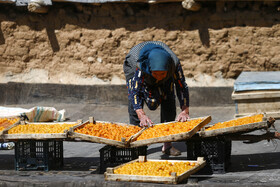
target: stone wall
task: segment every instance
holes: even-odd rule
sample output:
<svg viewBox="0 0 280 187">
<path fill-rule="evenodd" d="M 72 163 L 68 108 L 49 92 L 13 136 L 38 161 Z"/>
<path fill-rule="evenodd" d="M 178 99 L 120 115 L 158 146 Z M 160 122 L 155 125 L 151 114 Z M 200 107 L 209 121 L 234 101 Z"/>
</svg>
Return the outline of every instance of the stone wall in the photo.
<svg viewBox="0 0 280 187">
<path fill-rule="evenodd" d="M 243 71 L 280 71 L 280 20 L 279 3 L 267 4 L 260 2 L 231 2 L 226 4 L 221 8 L 216 8 L 215 2 L 204 2 L 200 11 L 194 12 L 183 9 L 180 3 L 145 4 L 135 3 L 131 4 L 121 3 L 96 5 L 82 4 L 55 3 L 50 8 L 47 14 L 37 14 L 28 12 L 26 7 L 16 7 L 12 5 L 1 4 L 0 9 L 0 82 L 19 74 L 23 75 L 35 70 L 40 70 L 38 74 L 27 78 L 38 82 L 75 83 L 75 77 L 83 77 L 88 83 L 95 78 L 103 80 L 111 80 L 114 76 L 124 80 L 122 65 L 126 54 L 132 47 L 140 42 L 150 40 L 158 40 L 166 43 L 178 56 L 181 61 L 186 77 L 195 78 L 203 74 L 218 78 L 235 79 Z M 24 83 L 24 77 L 20 77 Z"/>
</svg>

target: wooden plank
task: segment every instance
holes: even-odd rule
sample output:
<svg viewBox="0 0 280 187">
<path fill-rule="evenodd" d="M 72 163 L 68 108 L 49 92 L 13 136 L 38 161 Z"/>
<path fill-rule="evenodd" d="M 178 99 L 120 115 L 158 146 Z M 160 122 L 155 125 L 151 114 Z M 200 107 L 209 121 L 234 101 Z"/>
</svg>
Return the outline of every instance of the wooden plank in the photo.
<svg viewBox="0 0 280 187">
<path fill-rule="evenodd" d="M 192 168 L 189 170 L 185 172 L 179 176 L 178 177 L 176 183 L 179 183 L 186 179 L 191 175 L 197 172 L 201 169 L 206 165 L 206 161 L 204 161 L 203 157 L 198 157 L 197 159 L 197 163 L 198 163 L 200 164 L 196 167 Z"/>
<path fill-rule="evenodd" d="M 139 132 L 134 135 L 133 135 L 128 139 L 129 140 L 124 143 L 127 145 L 129 145 L 132 141 L 140 136 L 147 128 L 148 127 L 143 127 L 145 128 L 142 128 Z"/>
<path fill-rule="evenodd" d="M 104 174 L 105 178 L 105 180 L 112 181 L 118 181 L 141 182 L 162 183 L 173 184 L 177 184 L 188 178 L 188 177 L 196 172 L 205 166 L 206 164 L 205 160 L 203 158 L 199 157 L 197 161 L 183 160 L 185 161 L 179 160 L 159 160 L 149 159 L 146 161 L 161 162 L 167 161 L 172 163 L 179 162 L 186 162 L 197 163 L 197 165 L 189 170 L 185 171 L 185 172 L 178 176 L 176 174 L 172 175 L 169 177 L 153 176 L 135 175 L 115 174 L 114 175 L 114 170 L 128 164 L 139 161 L 139 159 L 134 160 L 130 162 L 123 164 L 114 168 L 107 168 L 107 170 Z"/>
<path fill-rule="evenodd" d="M 258 99 L 275 98 L 280 98 L 280 90 L 263 90 L 261 91 L 247 91 L 239 92 L 233 91 L 232 95 L 232 99 L 234 100 L 238 100 L 253 99 Z"/>
<path fill-rule="evenodd" d="M 70 2 L 77 3 L 86 3 L 93 4 L 110 3 L 149 3 L 153 4 L 158 3 L 163 3 L 178 2 L 182 2 L 182 0 L 53 0 L 53 2 L 59 2 L 72 3 Z M 250 1 L 269 2 L 276 2 L 280 0 L 247 0 Z M 17 1 L 13 0 L 1 0 L 0 3 L 17 3 Z M 23 2 L 25 3 L 19 3 L 18 7 L 19 6 L 26 5 L 28 4 L 27 0 Z M 203 2 L 212 1 L 214 0 L 194 0 L 197 2 Z M 242 0 L 226 0 L 229 1 L 244 1 Z M 215 0 L 219 2 L 224 2 L 225 0 Z"/>
<path fill-rule="evenodd" d="M 241 133 L 250 132 L 259 129 L 269 128 L 269 123 L 265 120 L 267 119 L 265 115 L 262 122 L 253 123 L 230 127 L 217 129 L 213 130 L 205 131 L 207 130 L 203 129 L 199 132 L 199 136 L 204 138 L 208 137 L 212 137 L 214 136 L 230 134 L 237 133 Z M 251 116 L 255 115 L 257 114 L 252 114 Z M 230 121 L 225 121 L 228 122 L 233 120 L 228 120 Z M 249 116 L 245 116 L 245 117 L 249 117 Z"/>
<path fill-rule="evenodd" d="M 65 133 L 49 133 L 47 134 L 4 134 L 2 135 L 3 139 L 8 140 L 15 140 L 30 139 L 39 140 L 56 139 L 65 139 L 67 138 L 67 134 Z"/>
<path fill-rule="evenodd" d="M 135 141 L 131 143 L 130 142 L 130 147 L 136 147 L 148 145 L 156 143 L 171 142 L 179 141 L 188 139 L 192 137 L 196 132 L 211 121 L 211 116 L 206 116 L 208 117 L 193 118 L 189 120 L 193 120 L 203 118 L 203 121 L 193 128 L 191 131 L 182 133 L 165 136 L 153 138 L 143 140 Z M 175 123 L 173 122 L 169 122 L 167 123 L 162 123 L 164 124 Z M 160 125 L 159 123 L 158 125 Z"/>
<path fill-rule="evenodd" d="M 53 2 L 72 2 L 89 3 L 93 4 L 110 3 L 108 2 L 113 3 L 136 3 L 141 2 L 154 4 L 155 3 L 160 3 L 177 2 L 183 2 L 180 0 L 53 0 Z"/>
<path fill-rule="evenodd" d="M 169 177 L 151 176 L 133 175 L 125 176 L 127 175 L 115 174 L 110 174 L 105 172 L 105 180 L 110 181 L 120 181 L 137 182 L 145 182 L 162 183 L 173 184 L 177 184 L 175 179 L 177 178 L 173 177 Z"/>
<path fill-rule="evenodd" d="M 103 3 L 140 3 L 138 2 L 147 3 L 161 3 L 178 2 L 182 2 L 182 0 L 53 0 L 53 2 L 67 2 L 84 3 L 98 4 Z M 250 1 L 280 1 L 278 0 L 247 0 Z M 203 2 L 212 1 L 214 0 L 194 0 L 197 2 Z M 229 1 L 244 1 L 242 0 L 226 0 Z M 218 1 L 226 1 L 224 0 L 215 0 Z"/>
</svg>

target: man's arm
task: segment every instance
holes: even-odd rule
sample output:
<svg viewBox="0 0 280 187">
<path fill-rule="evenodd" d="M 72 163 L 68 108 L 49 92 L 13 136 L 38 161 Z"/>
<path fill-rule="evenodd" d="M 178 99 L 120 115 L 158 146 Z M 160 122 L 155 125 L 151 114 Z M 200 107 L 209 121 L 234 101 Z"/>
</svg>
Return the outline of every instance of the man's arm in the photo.
<svg viewBox="0 0 280 187">
<path fill-rule="evenodd" d="M 137 69 L 135 73 L 135 75 L 132 79 L 131 83 L 128 89 L 131 89 L 130 92 L 131 93 L 130 98 L 132 102 L 134 110 L 136 111 L 139 121 L 140 119 L 140 124 L 138 124 L 142 127 L 151 126 L 153 123 L 150 118 L 146 115 L 142 107 L 143 105 L 143 99 L 140 93 L 141 89 L 143 88 L 143 84 L 144 80 L 143 75 L 141 71 Z"/>
<path fill-rule="evenodd" d="M 185 81 L 185 79 L 182 68 L 180 63 L 179 63 L 175 72 L 174 77 L 176 89 L 177 96 L 179 101 L 180 105 L 182 111 L 181 112 L 178 116 L 176 120 L 179 121 L 187 121 L 188 118 L 189 120 L 189 96 L 188 87 Z"/>
</svg>

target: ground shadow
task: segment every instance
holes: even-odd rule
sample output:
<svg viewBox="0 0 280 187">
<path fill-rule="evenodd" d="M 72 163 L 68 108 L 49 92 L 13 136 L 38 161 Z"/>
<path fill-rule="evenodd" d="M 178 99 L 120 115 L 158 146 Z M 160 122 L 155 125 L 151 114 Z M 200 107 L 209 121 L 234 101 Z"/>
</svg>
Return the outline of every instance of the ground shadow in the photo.
<svg viewBox="0 0 280 187">
<path fill-rule="evenodd" d="M 68 171 L 88 171 L 97 168 L 99 164 L 100 159 L 98 158 L 100 157 L 71 157 L 69 158 L 64 158 L 64 165 L 63 170 Z"/>
<path fill-rule="evenodd" d="M 232 155 L 231 158 L 230 163 L 231 163 L 228 169 L 228 172 L 232 172 L 249 171 L 255 171 L 268 170 L 279 169 L 280 167 L 280 162 L 279 157 L 280 153 L 279 152 L 276 152 L 272 153 L 261 153 L 257 154 L 239 155 Z"/>
<path fill-rule="evenodd" d="M 57 38 L 55 34 L 55 30 L 51 27 L 46 27 L 47 34 L 51 47 L 53 51 L 53 52 L 57 52 L 61 49 L 60 48 Z"/>
<path fill-rule="evenodd" d="M 1 154 L 0 157 L 0 170 L 14 170 L 15 168 L 14 163 L 14 159 L 15 159 L 14 155 L 8 154 Z"/>
<path fill-rule="evenodd" d="M 64 161 L 64 166 L 60 168 L 56 168 L 55 170 L 72 171 L 86 171 L 95 170 L 99 165 L 99 157 L 72 157 L 70 158 L 64 158 L 63 163 Z M 14 155 L 8 154 L 1 154 L 0 157 L 0 170 L 15 170 L 15 159 Z"/>
<path fill-rule="evenodd" d="M 0 45 L 5 44 L 5 40 L 2 29 L 1 28 L 1 21 L 0 24 Z"/>
<path fill-rule="evenodd" d="M 208 28 L 204 27 L 203 27 L 198 30 L 199 32 L 200 39 L 202 44 L 206 47 L 210 47 L 210 37 Z"/>
</svg>

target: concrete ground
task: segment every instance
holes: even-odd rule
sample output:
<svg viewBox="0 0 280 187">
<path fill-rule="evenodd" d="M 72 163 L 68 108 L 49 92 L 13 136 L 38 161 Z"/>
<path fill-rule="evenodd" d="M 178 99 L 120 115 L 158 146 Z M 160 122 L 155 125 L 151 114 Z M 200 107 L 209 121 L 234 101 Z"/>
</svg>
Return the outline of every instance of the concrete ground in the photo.
<svg viewBox="0 0 280 187">
<path fill-rule="evenodd" d="M 126 182 L 119 182 L 105 181 L 103 174 L 99 174 L 94 170 L 98 167 L 99 159 L 99 151 L 105 144 L 101 144 L 84 142 L 64 142 L 64 167 L 59 170 L 50 170 L 49 172 L 41 171 L 15 171 L 14 166 L 14 150 L 0 150 L 0 186 L 147 186 L 170 186 L 166 184 L 161 184 Z M 234 141 L 232 147 L 231 165 L 225 174 L 202 175 L 193 175 L 185 182 L 175 186 L 253 186 L 257 185 L 264 186 L 280 186 L 280 158 L 279 160 L 280 151 L 279 140 L 270 141 L 264 140 L 259 142 L 251 144 L 246 144 L 241 141 Z M 79 119 L 87 120 L 89 116 L 94 116 L 96 120 L 128 123 L 127 106 L 123 105 L 103 105 L 84 103 L 75 104 L 57 103 L 45 103 L 41 102 L 34 104 L 10 105 L 4 105 L 7 107 L 12 107 L 31 108 L 35 106 L 50 106 L 54 107 L 58 110 L 65 109 L 67 118 L 71 121 L 75 121 Z M 190 107 L 190 117 L 198 117 L 211 115 L 212 119 L 211 123 L 233 119 L 235 113 L 235 109 L 233 105 L 221 107 Z M 185 142 L 177 142 L 173 145 L 182 151 L 182 155 L 175 157 L 168 157 L 160 152 L 162 144 L 153 144 L 148 147 L 148 158 L 157 159 L 167 159 L 186 160 L 187 155 Z M 145 110 L 155 123 L 159 123 L 159 110 L 153 111 Z M 280 123 L 276 120 L 276 128 L 280 130 Z M 260 134 L 265 132 L 259 130 L 253 133 Z"/>
</svg>

